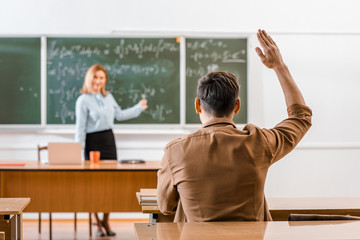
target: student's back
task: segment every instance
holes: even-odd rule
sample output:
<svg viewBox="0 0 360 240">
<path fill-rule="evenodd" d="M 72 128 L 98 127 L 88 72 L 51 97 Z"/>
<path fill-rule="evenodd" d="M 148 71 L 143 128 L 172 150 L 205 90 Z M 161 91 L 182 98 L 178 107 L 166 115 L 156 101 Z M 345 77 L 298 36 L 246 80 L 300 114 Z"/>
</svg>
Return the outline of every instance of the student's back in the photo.
<svg viewBox="0 0 360 240">
<path fill-rule="evenodd" d="M 158 173 L 158 203 L 161 211 L 165 214 L 171 214 L 176 211 L 175 221 L 254 221 L 271 220 L 271 216 L 267 206 L 264 194 L 264 188 L 267 172 L 269 167 L 288 153 L 296 146 L 311 126 L 311 110 L 306 106 L 301 94 L 286 67 L 280 59 L 274 67 L 284 91 L 289 117 L 271 129 L 261 129 L 251 124 L 246 125 L 243 130 L 238 130 L 232 120 L 234 114 L 240 110 L 240 101 L 237 96 L 239 88 L 235 75 L 224 72 L 209 73 L 199 80 L 196 107 L 203 125 L 197 132 L 171 142 L 166 146 L 160 169 Z M 274 47 L 269 54 L 279 54 L 275 42 Z M 264 33 L 258 33 L 264 37 L 269 37 Z M 262 46 L 267 50 L 268 46 Z M 268 63 L 265 58 L 264 63 Z"/>
<path fill-rule="evenodd" d="M 264 197 L 264 186 L 267 172 L 270 165 L 281 158 L 295 147 L 311 125 L 310 116 L 311 112 L 306 106 L 295 105 L 290 109 L 294 114 L 291 118 L 280 123 L 276 128 L 269 130 L 261 129 L 253 125 L 247 125 L 243 131 L 237 129 L 233 123 L 220 118 L 204 124 L 202 128 L 195 133 L 169 143 L 166 149 L 164 158 L 168 162 L 169 170 L 172 174 L 173 184 L 177 188 L 187 221 L 234 221 L 249 220 L 258 221 L 271 219 Z M 175 221 L 183 221 L 178 216 Z M 167 177 L 161 176 L 159 171 L 159 177 Z"/>
</svg>

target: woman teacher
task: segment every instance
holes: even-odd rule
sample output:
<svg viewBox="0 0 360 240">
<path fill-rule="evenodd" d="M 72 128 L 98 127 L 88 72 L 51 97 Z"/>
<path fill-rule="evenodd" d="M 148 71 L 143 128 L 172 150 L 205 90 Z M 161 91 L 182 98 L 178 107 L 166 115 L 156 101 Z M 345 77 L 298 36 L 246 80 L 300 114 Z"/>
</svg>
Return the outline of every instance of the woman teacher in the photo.
<svg viewBox="0 0 360 240">
<path fill-rule="evenodd" d="M 84 149 L 85 160 L 89 160 L 89 155 L 90 151 L 100 151 L 101 155 L 99 160 L 117 160 L 116 146 L 114 136 L 112 129 L 114 125 L 114 119 L 119 121 L 126 120 L 138 117 L 148 106 L 146 99 L 139 100 L 139 103 L 130 108 L 122 110 L 110 92 L 105 91 L 108 78 L 108 75 L 105 67 L 99 64 L 95 64 L 89 68 L 85 76 L 83 86 L 80 92 L 82 93 L 76 101 L 76 126 L 75 141 L 83 143 Z M 104 213 L 103 219 L 101 222 L 96 212 L 94 213 L 98 229 L 96 235 L 97 236 L 106 236 L 102 229 L 104 228 L 107 236 L 113 236 L 116 234 L 111 229 L 109 225 L 109 213 Z"/>
</svg>

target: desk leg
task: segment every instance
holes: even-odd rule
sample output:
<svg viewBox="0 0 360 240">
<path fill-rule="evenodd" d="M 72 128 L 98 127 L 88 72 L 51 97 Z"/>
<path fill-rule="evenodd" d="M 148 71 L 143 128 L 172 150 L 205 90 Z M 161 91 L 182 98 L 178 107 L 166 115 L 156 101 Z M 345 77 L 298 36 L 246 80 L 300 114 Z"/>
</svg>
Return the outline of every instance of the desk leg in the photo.
<svg viewBox="0 0 360 240">
<path fill-rule="evenodd" d="M 92 236 L 92 221 L 91 212 L 89 212 L 89 234 L 91 238 Z"/>
<path fill-rule="evenodd" d="M 49 216 L 49 239 L 52 240 L 52 215 L 50 211 Z"/>
<path fill-rule="evenodd" d="M 74 230 L 76 233 L 77 229 L 77 214 L 75 211 L 74 216 Z"/>
<path fill-rule="evenodd" d="M 38 226 L 38 232 L 41 233 L 41 212 L 39 212 Z"/>
<path fill-rule="evenodd" d="M 16 219 L 17 235 L 17 240 L 22 240 L 23 238 L 23 234 L 22 230 L 23 226 L 22 219 L 22 214 L 18 214 L 16 215 Z"/>
</svg>

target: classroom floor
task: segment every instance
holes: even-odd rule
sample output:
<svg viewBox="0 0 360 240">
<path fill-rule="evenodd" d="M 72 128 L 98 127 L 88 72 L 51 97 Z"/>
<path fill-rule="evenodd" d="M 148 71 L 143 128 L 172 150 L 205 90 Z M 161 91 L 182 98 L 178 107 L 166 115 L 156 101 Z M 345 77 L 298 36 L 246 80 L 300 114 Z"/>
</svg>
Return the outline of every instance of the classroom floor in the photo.
<svg viewBox="0 0 360 240">
<path fill-rule="evenodd" d="M 82 219 L 77 221 L 77 232 L 74 232 L 74 224 L 73 220 L 65 220 L 53 220 L 52 225 L 52 239 L 55 240 L 92 240 L 96 239 L 109 240 L 136 240 L 136 236 L 134 230 L 134 223 L 139 222 L 149 222 L 145 219 L 131 219 L 111 220 L 112 230 L 116 232 L 116 237 L 95 237 L 96 226 L 93 226 L 93 237 L 89 237 L 89 233 L 88 220 Z M 42 231 L 40 235 L 38 232 L 38 220 L 31 220 L 23 219 L 23 240 L 42 240 L 49 239 L 49 222 L 46 220 L 42 220 Z"/>
</svg>

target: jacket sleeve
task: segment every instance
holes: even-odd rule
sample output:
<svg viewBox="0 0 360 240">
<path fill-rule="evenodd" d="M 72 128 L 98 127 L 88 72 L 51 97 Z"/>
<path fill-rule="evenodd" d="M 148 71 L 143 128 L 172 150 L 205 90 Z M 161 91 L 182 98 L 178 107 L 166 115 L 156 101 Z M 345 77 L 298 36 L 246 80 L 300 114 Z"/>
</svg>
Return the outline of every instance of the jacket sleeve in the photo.
<svg viewBox="0 0 360 240">
<path fill-rule="evenodd" d="M 164 155 L 161 162 L 161 167 L 158 172 L 157 195 L 158 205 L 161 212 L 166 215 L 174 214 L 179 200 L 179 194 L 175 185 L 174 184 L 174 178 L 169 164 L 170 152 L 166 147 Z"/>
<path fill-rule="evenodd" d="M 288 114 L 288 118 L 284 120 L 271 129 L 262 129 L 262 132 L 265 138 L 267 149 L 266 149 L 269 154 L 270 164 L 274 163 L 282 158 L 292 150 L 293 150 L 300 141 L 311 126 L 311 122 L 312 112 L 310 108 L 304 105 L 299 104 L 295 104 L 287 108 Z"/>
<path fill-rule="evenodd" d="M 81 142 L 83 147 L 84 147 L 85 143 L 86 127 L 87 123 L 87 119 L 88 111 L 84 103 L 83 98 L 78 98 L 78 99 L 76 102 L 75 113 L 76 111 L 76 125 L 75 138 L 75 142 Z"/>
<path fill-rule="evenodd" d="M 143 112 L 143 110 L 140 104 L 137 104 L 129 108 L 125 109 L 121 109 L 121 108 L 117 103 L 113 96 L 111 94 L 111 97 L 113 101 L 115 112 L 115 119 L 119 121 L 122 121 L 131 119 L 136 118 Z"/>
</svg>

